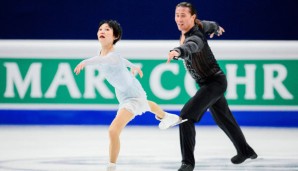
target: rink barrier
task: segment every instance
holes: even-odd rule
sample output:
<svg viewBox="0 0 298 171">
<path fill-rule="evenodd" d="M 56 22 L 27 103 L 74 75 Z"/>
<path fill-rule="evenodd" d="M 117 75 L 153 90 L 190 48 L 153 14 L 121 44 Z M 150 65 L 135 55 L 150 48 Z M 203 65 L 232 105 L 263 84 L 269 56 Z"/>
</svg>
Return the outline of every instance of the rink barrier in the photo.
<svg viewBox="0 0 298 171">
<path fill-rule="evenodd" d="M 0 47 L 0 94 L 0 124 L 104 124 L 108 124 L 115 115 L 118 106 L 112 87 L 104 80 L 94 66 L 87 67 L 78 77 L 73 72 L 75 65 L 83 59 L 93 56 L 98 53 L 99 45 L 96 41 L 24 40 L 0 40 Z M 240 124 L 250 126 L 279 126 L 294 127 L 298 126 L 298 77 L 296 70 L 298 63 L 298 41 L 210 41 L 210 45 L 214 52 L 219 64 L 228 77 L 228 87 L 226 96 L 232 110 Z M 124 40 L 116 46 L 117 51 L 134 63 L 142 67 L 144 74 L 143 78 L 138 78 L 146 91 L 149 99 L 154 101 L 161 105 L 164 109 L 178 114 L 183 105 L 195 92 L 197 88 L 195 83 L 186 72 L 181 61 L 173 61 L 166 65 L 167 52 L 172 48 L 179 45 L 177 41 L 134 41 Z M 149 119 L 150 115 L 145 115 L 137 118 L 130 124 L 135 125 L 153 125 L 157 123 L 154 119 Z M 214 125 L 211 115 L 207 114 L 199 124 Z"/>
</svg>

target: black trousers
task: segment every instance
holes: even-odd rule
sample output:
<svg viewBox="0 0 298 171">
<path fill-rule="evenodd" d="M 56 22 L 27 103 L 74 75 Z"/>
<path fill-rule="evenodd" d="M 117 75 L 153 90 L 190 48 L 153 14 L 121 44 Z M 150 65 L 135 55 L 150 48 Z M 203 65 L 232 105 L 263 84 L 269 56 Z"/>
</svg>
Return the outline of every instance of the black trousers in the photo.
<svg viewBox="0 0 298 171">
<path fill-rule="evenodd" d="M 199 122 L 208 107 L 216 123 L 226 134 L 233 143 L 236 149 L 238 154 L 246 154 L 247 148 L 250 148 L 246 141 L 244 136 L 239 126 L 233 116 L 228 106 L 224 93 L 227 87 L 227 83 L 226 76 L 222 73 L 212 77 L 205 82 L 199 83 L 200 89 L 196 93 L 184 106 L 181 111 L 180 116 L 184 119 L 188 119 L 188 121 L 183 123 L 179 126 L 180 138 L 180 142 L 182 157 L 182 162 L 188 164 L 195 165 L 195 159 L 194 155 L 196 130 L 195 129 L 195 123 Z"/>
</svg>

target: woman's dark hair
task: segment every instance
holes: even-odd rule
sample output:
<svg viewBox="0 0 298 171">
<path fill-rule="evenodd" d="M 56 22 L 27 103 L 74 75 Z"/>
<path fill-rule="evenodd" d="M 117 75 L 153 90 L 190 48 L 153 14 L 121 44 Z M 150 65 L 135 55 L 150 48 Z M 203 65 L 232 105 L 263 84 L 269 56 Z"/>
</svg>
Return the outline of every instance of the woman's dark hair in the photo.
<svg viewBox="0 0 298 171">
<path fill-rule="evenodd" d="M 196 17 L 198 16 L 197 11 L 193 5 L 191 3 L 187 2 L 179 2 L 181 3 L 177 4 L 176 8 L 179 7 L 184 7 L 189 8 L 191 16 L 192 15 L 196 15 Z M 203 29 L 203 26 L 201 22 L 197 17 L 194 22 L 202 29 Z"/>
<path fill-rule="evenodd" d="M 122 29 L 120 25 L 117 21 L 113 20 L 104 20 L 99 23 L 99 27 L 104 24 L 108 24 L 109 27 L 113 29 L 113 35 L 114 35 L 116 39 L 113 42 L 113 44 L 115 44 L 121 39 L 122 35 Z"/>
</svg>

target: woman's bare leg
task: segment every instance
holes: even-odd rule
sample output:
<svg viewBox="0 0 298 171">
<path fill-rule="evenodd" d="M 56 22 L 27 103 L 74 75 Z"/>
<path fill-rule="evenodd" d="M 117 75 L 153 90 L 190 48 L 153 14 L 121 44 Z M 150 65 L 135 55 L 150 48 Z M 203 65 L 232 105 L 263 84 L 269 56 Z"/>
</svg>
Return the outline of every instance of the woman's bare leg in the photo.
<svg viewBox="0 0 298 171">
<path fill-rule="evenodd" d="M 150 105 L 151 112 L 155 114 L 156 118 L 156 119 L 162 121 L 159 124 L 159 128 L 162 129 L 167 129 L 174 126 L 182 123 L 186 121 L 187 121 L 187 119 L 183 120 L 178 116 L 177 115 L 166 112 L 159 106 L 154 102 L 152 101 L 148 101 L 149 107 Z"/>
<path fill-rule="evenodd" d="M 120 150 L 120 134 L 123 129 L 134 117 L 134 116 L 132 113 L 125 109 L 120 109 L 117 115 L 111 124 L 109 128 L 110 146 L 110 163 L 116 163 Z"/>
<path fill-rule="evenodd" d="M 153 101 L 149 101 L 148 99 L 148 103 L 150 107 L 152 113 L 153 113 L 160 119 L 164 118 L 165 114 L 164 110 L 154 102 Z"/>
</svg>

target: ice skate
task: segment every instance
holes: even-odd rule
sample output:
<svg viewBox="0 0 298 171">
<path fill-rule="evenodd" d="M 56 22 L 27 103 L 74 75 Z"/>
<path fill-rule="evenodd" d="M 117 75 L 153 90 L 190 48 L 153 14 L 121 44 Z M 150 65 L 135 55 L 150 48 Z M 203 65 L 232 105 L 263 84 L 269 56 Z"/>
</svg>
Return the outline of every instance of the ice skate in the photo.
<svg viewBox="0 0 298 171">
<path fill-rule="evenodd" d="M 258 156 L 253 149 L 249 146 L 247 147 L 248 149 L 246 154 L 240 154 L 240 153 L 235 156 L 231 159 L 231 162 L 234 164 L 239 164 L 243 163 L 246 159 L 256 159 Z"/>
<path fill-rule="evenodd" d="M 180 171 L 193 171 L 194 169 L 194 167 L 192 165 L 183 163 L 179 169 L 177 170 Z"/>
<path fill-rule="evenodd" d="M 166 113 L 165 112 L 165 117 L 160 120 L 161 122 L 159 124 L 159 128 L 163 130 L 168 129 L 168 128 L 173 127 L 182 123 L 186 121 L 187 121 L 187 119 L 181 120 L 183 119 L 178 116 L 174 114 Z"/>
<path fill-rule="evenodd" d="M 114 163 L 109 163 L 107 167 L 106 171 L 116 171 L 116 164 Z"/>
</svg>

